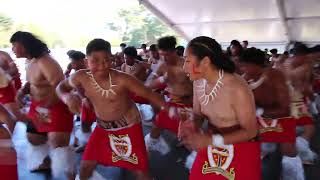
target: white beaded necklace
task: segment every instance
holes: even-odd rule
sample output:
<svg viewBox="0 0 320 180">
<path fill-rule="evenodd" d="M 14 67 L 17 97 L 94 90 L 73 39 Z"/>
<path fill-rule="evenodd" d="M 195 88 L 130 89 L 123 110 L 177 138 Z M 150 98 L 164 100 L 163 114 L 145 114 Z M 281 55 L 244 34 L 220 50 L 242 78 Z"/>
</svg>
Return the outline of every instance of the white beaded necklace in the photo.
<svg viewBox="0 0 320 180">
<path fill-rule="evenodd" d="M 254 90 L 264 83 L 265 79 L 266 79 L 265 75 L 261 75 L 259 79 L 256 81 L 255 81 L 252 79 L 251 79 L 247 81 L 250 89 L 253 90 Z"/>
<path fill-rule="evenodd" d="M 117 95 L 112 88 L 113 87 L 118 86 L 113 84 L 112 85 L 112 81 L 110 73 L 109 74 L 109 82 L 110 86 L 109 89 L 103 89 L 97 82 L 94 78 L 92 72 L 91 73 L 90 71 L 86 73 L 88 74 L 90 79 L 91 79 L 92 83 L 93 84 L 95 88 L 98 93 L 101 93 L 102 96 L 108 98 L 110 93 L 115 94 L 113 95 Z"/>
<path fill-rule="evenodd" d="M 135 63 L 131 66 L 127 64 L 126 65 L 128 68 L 130 72 L 130 73 L 135 71 L 136 69 L 136 63 Z"/>
<path fill-rule="evenodd" d="M 208 101 L 214 100 L 217 95 L 218 91 L 223 85 L 222 80 L 224 75 L 224 71 L 223 70 L 219 70 L 219 77 L 215 85 L 212 89 L 210 93 L 208 94 L 207 95 L 205 91 L 207 83 L 204 79 L 202 84 L 198 86 L 198 92 L 202 93 L 202 94 L 199 99 L 200 99 L 202 105 L 206 105 L 210 102 Z"/>
</svg>

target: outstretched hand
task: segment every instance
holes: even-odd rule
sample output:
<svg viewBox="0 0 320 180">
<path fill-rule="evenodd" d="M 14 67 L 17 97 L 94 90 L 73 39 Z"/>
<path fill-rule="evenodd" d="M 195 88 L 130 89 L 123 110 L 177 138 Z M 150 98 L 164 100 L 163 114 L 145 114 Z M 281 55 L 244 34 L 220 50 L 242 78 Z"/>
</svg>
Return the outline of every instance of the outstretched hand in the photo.
<svg viewBox="0 0 320 180">
<path fill-rule="evenodd" d="M 190 120 L 186 120 L 188 121 L 180 121 L 179 129 L 178 133 L 178 137 L 187 148 L 193 150 L 199 150 L 211 144 L 211 136 L 205 133 L 200 129 L 198 129 L 194 121 Z"/>
<path fill-rule="evenodd" d="M 68 106 L 70 111 L 75 114 L 80 114 L 81 110 L 82 102 L 81 98 L 78 94 L 72 93 L 68 94 L 65 98 L 65 102 L 67 106 Z"/>
</svg>

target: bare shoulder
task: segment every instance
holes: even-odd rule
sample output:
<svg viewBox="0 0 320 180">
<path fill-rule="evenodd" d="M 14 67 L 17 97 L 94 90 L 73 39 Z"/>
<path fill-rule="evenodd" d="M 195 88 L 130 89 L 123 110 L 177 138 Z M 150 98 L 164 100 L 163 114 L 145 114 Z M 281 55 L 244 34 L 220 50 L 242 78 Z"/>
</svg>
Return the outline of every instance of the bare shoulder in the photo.
<svg viewBox="0 0 320 180">
<path fill-rule="evenodd" d="M 158 72 L 165 73 L 167 71 L 167 67 L 168 68 L 166 63 L 161 63 L 163 64 L 160 64 L 158 71 Z"/>
<path fill-rule="evenodd" d="M 283 72 L 277 69 L 272 68 L 268 68 L 265 73 L 268 79 L 272 81 L 272 82 L 279 81 L 283 81 L 285 80 L 285 76 Z"/>
<path fill-rule="evenodd" d="M 61 68 L 58 62 L 50 55 L 46 55 L 41 57 L 37 60 L 37 64 L 41 66 L 43 66 L 47 68 L 56 68 L 61 69 Z"/>
<path fill-rule="evenodd" d="M 110 73 L 112 80 L 117 82 L 118 83 L 124 83 L 128 80 L 127 79 L 132 77 L 132 76 L 122 71 L 121 71 L 114 69 L 110 69 Z"/>
<path fill-rule="evenodd" d="M 144 67 L 145 62 L 138 62 L 137 64 L 137 68 L 143 69 Z"/>
<path fill-rule="evenodd" d="M 251 91 L 246 80 L 242 78 L 242 77 L 237 74 L 233 73 L 234 74 L 226 73 L 224 79 L 222 79 L 222 83 L 223 83 L 226 90 L 231 95 L 251 94 Z"/>
<path fill-rule="evenodd" d="M 89 71 L 88 69 L 81 69 L 77 71 L 70 76 L 75 77 L 85 77 L 85 74 L 86 76 Z"/>
<path fill-rule="evenodd" d="M 7 52 L 3 51 L 0 51 L 0 60 L 4 60 L 8 63 L 9 63 L 13 62 L 12 58 L 10 56 Z"/>
<path fill-rule="evenodd" d="M 75 84 L 79 85 L 80 84 L 88 82 L 87 79 L 87 72 L 88 72 L 90 71 L 86 69 L 82 69 L 75 72 L 76 73 L 71 74 L 69 78 L 68 77 L 69 83 L 73 84 L 73 86 L 77 86 Z"/>
</svg>

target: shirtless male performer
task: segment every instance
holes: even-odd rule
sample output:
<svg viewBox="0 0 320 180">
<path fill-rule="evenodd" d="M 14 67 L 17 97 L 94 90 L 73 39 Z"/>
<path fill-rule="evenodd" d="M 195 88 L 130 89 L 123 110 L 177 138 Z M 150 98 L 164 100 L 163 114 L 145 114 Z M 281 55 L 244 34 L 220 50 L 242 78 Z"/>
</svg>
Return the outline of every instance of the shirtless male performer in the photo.
<svg viewBox="0 0 320 180">
<path fill-rule="evenodd" d="M 93 132 L 86 147 L 81 164 L 80 171 L 80 180 L 94 179 L 100 176 L 94 169 L 98 163 L 107 166 L 115 166 L 128 169 L 133 171 L 138 179 L 148 179 L 148 161 L 142 132 L 141 119 L 139 112 L 133 101 L 129 97 L 129 92 L 132 92 L 142 97 L 147 99 L 158 107 L 169 109 L 160 96 L 143 86 L 143 83 L 127 74 L 110 68 L 111 64 L 110 58 L 111 54 L 111 50 L 110 43 L 102 39 L 95 39 L 90 41 L 86 48 L 86 52 L 88 59 L 88 65 L 89 69 L 77 71 L 76 73 L 72 74 L 70 78 L 61 82 L 57 89 L 60 98 L 75 112 L 79 112 L 81 104 L 81 97 L 71 91 L 74 89 L 80 91 L 91 101 L 97 116 L 97 126 Z"/>
<path fill-rule="evenodd" d="M 24 119 L 24 118 L 20 112 L 20 110 L 19 106 L 15 101 L 15 99 L 16 91 L 21 88 L 21 84 L 20 75 L 18 69 L 16 65 L 12 59 L 9 54 L 3 51 L 0 51 L 0 103 L 3 105 L 20 120 Z M 13 129 L 12 128 L 15 126 L 9 128 L 11 132 Z"/>
<path fill-rule="evenodd" d="M 16 65 L 12 59 L 9 54 L 3 51 L 0 51 L 0 67 L 10 75 L 13 81 L 15 89 L 18 90 L 21 88 L 22 84 L 20 77 L 20 74 L 18 69 Z"/>
<path fill-rule="evenodd" d="M 80 114 L 81 124 L 81 128 L 76 128 L 75 131 L 75 145 L 77 145 L 76 152 L 81 152 L 85 149 L 84 148 L 88 141 L 91 134 L 91 128 L 92 124 L 96 119 L 91 103 L 85 98 L 84 98 L 82 103 L 81 116 Z M 69 77 L 72 70 L 77 71 L 81 69 L 87 69 L 87 65 L 86 61 L 85 56 L 81 51 L 70 50 L 66 53 L 71 61 L 68 66 L 67 70 L 64 73 L 66 77 Z"/>
<path fill-rule="evenodd" d="M 293 52 L 293 56 L 285 60 L 283 64 L 283 70 L 286 76 L 290 91 L 291 99 L 291 112 L 292 116 L 296 118 L 297 131 L 298 135 L 296 143 L 297 150 L 299 155 L 302 159 L 303 163 L 312 164 L 315 159 L 317 155 L 310 149 L 309 143 L 315 132 L 315 128 L 313 124 L 313 120 L 308 108 L 308 103 L 310 103 L 310 107 L 314 106 L 314 99 L 312 87 L 312 72 L 313 64 L 315 60 L 312 54 L 309 54 L 309 50 L 304 44 L 300 43 L 296 43 Z"/>
<path fill-rule="evenodd" d="M 9 112 L 1 105 L 0 106 L 0 165 L 1 179 L 14 180 L 18 180 L 18 179 L 17 156 L 11 139 L 11 134 L 9 130 L 3 126 L 4 124 L 8 125 L 8 122 L 14 122 L 16 121 L 14 116 Z"/>
<path fill-rule="evenodd" d="M 165 129 L 169 130 L 177 135 L 178 131 L 178 127 L 181 119 L 179 115 L 180 114 L 190 113 L 192 110 L 192 103 L 193 93 L 192 84 L 186 73 L 184 72 L 183 67 L 184 60 L 179 57 L 176 52 L 176 38 L 172 36 L 169 36 L 158 39 L 158 45 L 160 56 L 162 56 L 165 62 L 161 64 L 155 74 L 153 74 L 153 80 L 149 86 L 153 89 L 159 88 L 159 83 L 166 83 L 167 85 L 166 91 L 168 92 L 169 100 L 170 105 L 174 107 L 169 112 L 161 111 L 158 114 L 153 127 L 150 134 L 147 134 L 145 138 L 146 144 L 148 150 L 155 150 L 161 152 L 163 155 L 169 152 L 170 150 L 168 145 L 161 136 L 161 129 Z"/>
<path fill-rule="evenodd" d="M 57 178 L 64 176 L 70 179 L 74 179 L 74 154 L 73 150 L 69 145 L 70 135 L 73 127 L 72 114 L 68 111 L 68 107 L 60 100 L 56 94 L 55 89 L 59 82 L 64 79 L 63 71 L 57 62 L 49 55 L 50 51 L 45 43 L 40 40 L 32 34 L 27 32 L 18 31 L 12 35 L 10 42 L 12 43 L 14 52 L 18 58 L 27 58 L 28 63 L 26 69 L 27 83 L 18 91 L 17 99 L 23 104 L 23 97 L 28 94 L 31 96 L 31 104 L 28 116 L 31 120 L 27 126 L 27 136 L 29 143 L 27 159 L 27 165 L 29 170 L 34 171 L 44 166 L 43 162 L 49 155 L 51 160 L 51 165 L 52 175 Z"/>
<path fill-rule="evenodd" d="M 291 178 L 299 180 L 304 179 L 303 169 L 301 160 L 296 151 L 295 142 L 296 138 L 295 127 L 295 119 L 290 114 L 290 98 L 289 91 L 284 74 L 280 71 L 269 67 L 265 67 L 265 56 L 263 51 L 255 48 L 249 48 L 244 51 L 240 59 L 241 65 L 241 70 L 244 74 L 243 75 L 244 79 L 249 83 L 249 86 L 253 91 L 257 108 L 257 117 L 259 124 L 260 141 L 263 143 L 279 143 L 280 147 L 280 151 L 283 156 L 282 163 L 282 176 L 284 180 L 291 179 Z M 263 179 L 279 179 L 280 172 L 276 171 L 281 169 L 280 162 L 281 158 L 275 158 L 277 154 L 271 155 L 276 149 L 276 147 L 272 149 L 265 149 L 264 147 L 276 146 L 275 144 L 262 144 L 262 152 L 263 157 L 272 158 L 274 158 L 275 164 L 270 164 L 271 167 L 264 168 L 263 175 Z"/>
<path fill-rule="evenodd" d="M 193 105 L 194 116 L 181 123 L 179 130 L 179 136 L 184 144 L 191 149 L 198 151 L 195 161 L 191 170 L 189 179 L 194 180 L 222 180 L 228 179 L 243 180 L 248 179 L 253 180 L 257 180 L 261 179 L 260 156 L 260 151 L 259 142 L 254 141 L 258 131 L 258 127 L 255 117 L 255 105 L 252 93 L 247 84 L 239 75 L 235 74 L 235 66 L 231 60 L 225 58 L 221 46 L 213 38 L 202 36 L 192 39 L 187 46 L 185 53 L 185 70 L 189 75 L 190 79 L 194 81 L 193 88 L 194 88 Z M 208 130 L 202 129 L 195 125 L 204 120 L 208 119 Z"/>
<path fill-rule="evenodd" d="M 147 49 L 147 45 L 145 44 L 141 44 L 141 50 L 142 50 L 139 54 L 139 56 L 141 56 L 143 60 L 147 61 L 149 58 L 150 57 L 149 52 Z"/>
<path fill-rule="evenodd" d="M 147 79 L 146 70 L 144 67 L 137 59 L 137 51 L 135 47 L 131 46 L 128 47 L 123 50 L 124 55 L 125 59 L 125 63 L 122 64 L 121 69 L 124 72 L 135 77 L 139 80 L 143 82 Z"/>
<path fill-rule="evenodd" d="M 230 44 L 230 50 L 229 54 L 232 61 L 235 63 L 236 67 L 236 73 L 241 74 L 241 71 L 239 69 L 240 65 L 239 67 L 239 59 L 243 51 L 243 47 L 241 46 L 240 42 L 236 40 L 232 40 Z"/>
<path fill-rule="evenodd" d="M 116 53 L 115 55 L 117 59 L 118 57 L 119 59 L 119 64 L 121 64 L 125 62 L 124 55 L 123 50 L 124 52 L 124 50 L 127 46 L 127 44 L 123 43 L 121 43 L 120 46 L 121 51 Z"/>
<path fill-rule="evenodd" d="M 147 69 L 149 69 L 147 81 L 146 79 L 145 83 L 146 87 L 147 85 L 148 87 L 154 78 L 154 76 L 158 76 L 157 73 L 158 70 L 162 63 L 164 63 L 164 61 L 162 57 L 161 59 L 158 48 L 156 44 L 152 44 L 149 49 L 150 55 L 150 57 L 147 63 L 144 64 Z M 158 85 L 160 86 L 155 89 L 157 89 L 164 90 L 162 89 L 166 87 L 166 85 L 167 84 L 163 83 Z"/>
<path fill-rule="evenodd" d="M 67 53 L 68 56 L 71 62 L 68 64 L 67 69 L 64 73 L 66 77 L 69 77 L 72 70 L 76 71 L 81 69 L 85 69 L 87 68 L 85 60 L 85 53 L 84 55 L 81 51 L 69 50 Z"/>
</svg>

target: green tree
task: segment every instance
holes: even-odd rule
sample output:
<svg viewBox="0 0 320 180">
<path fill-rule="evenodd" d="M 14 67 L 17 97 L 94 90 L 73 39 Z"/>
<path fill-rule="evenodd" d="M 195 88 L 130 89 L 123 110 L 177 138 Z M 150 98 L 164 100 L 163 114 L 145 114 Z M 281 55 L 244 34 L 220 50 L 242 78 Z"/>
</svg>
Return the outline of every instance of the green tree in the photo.
<svg viewBox="0 0 320 180">
<path fill-rule="evenodd" d="M 8 31 L 12 28 L 13 22 L 11 18 L 6 16 L 7 15 L 1 14 L 0 15 L 0 29 L 1 33 L 3 31 Z"/>
<path fill-rule="evenodd" d="M 0 47 L 9 47 L 10 43 L 9 44 L 9 39 L 13 26 L 13 20 L 9 17 L 3 14 L 0 14 Z"/>
<path fill-rule="evenodd" d="M 130 45 L 137 46 L 143 43 L 155 43 L 158 38 L 165 35 L 177 35 L 173 31 L 166 26 L 156 17 L 147 10 L 141 5 L 139 6 L 134 6 L 130 8 L 124 9 L 119 10 L 118 14 L 114 21 L 115 22 L 108 22 L 107 25 L 108 28 L 113 31 L 117 31 L 122 41 Z"/>
</svg>

